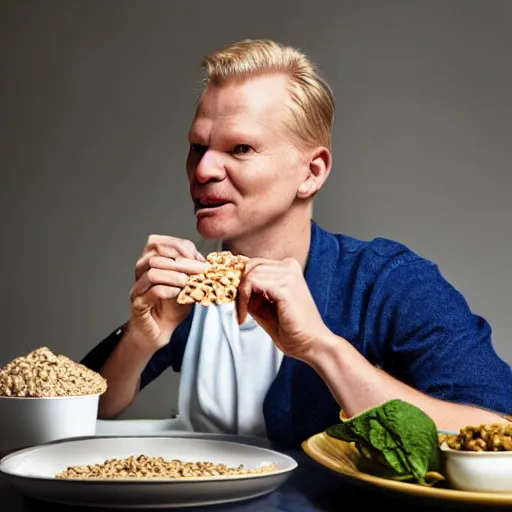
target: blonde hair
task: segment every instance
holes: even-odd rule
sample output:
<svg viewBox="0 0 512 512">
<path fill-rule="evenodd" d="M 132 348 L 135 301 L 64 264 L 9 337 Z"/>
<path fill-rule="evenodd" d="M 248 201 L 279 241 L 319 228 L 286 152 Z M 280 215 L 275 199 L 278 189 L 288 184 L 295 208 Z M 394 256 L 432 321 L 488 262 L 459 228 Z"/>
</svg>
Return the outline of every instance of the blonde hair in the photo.
<svg viewBox="0 0 512 512">
<path fill-rule="evenodd" d="M 282 73 L 289 76 L 290 109 L 292 121 L 287 124 L 294 142 L 301 148 L 310 148 L 320 144 L 330 149 L 335 112 L 335 102 L 331 88 L 319 75 L 315 67 L 307 57 L 296 49 L 270 40 L 251 40 L 247 39 L 233 44 L 203 57 L 201 65 L 206 71 L 205 85 L 219 85 L 227 81 L 242 80 L 251 76 L 267 73 Z"/>
</svg>

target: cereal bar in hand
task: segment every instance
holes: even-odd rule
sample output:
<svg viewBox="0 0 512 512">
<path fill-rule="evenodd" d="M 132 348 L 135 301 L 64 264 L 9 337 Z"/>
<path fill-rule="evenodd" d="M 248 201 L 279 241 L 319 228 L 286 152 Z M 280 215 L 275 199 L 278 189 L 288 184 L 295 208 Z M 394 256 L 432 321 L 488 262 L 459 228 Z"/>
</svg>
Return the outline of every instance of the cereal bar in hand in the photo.
<svg viewBox="0 0 512 512">
<path fill-rule="evenodd" d="M 238 287 L 240 283 L 240 279 L 249 258 L 245 256 L 232 254 L 229 250 L 220 252 L 212 252 L 206 257 L 211 266 L 208 272 L 200 274 L 191 275 L 188 281 L 178 296 L 177 301 L 181 304 L 186 304 L 199 303 L 204 306 L 209 306 L 213 304 L 224 304 L 233 301 L 236 297 Z"/>
</svg>

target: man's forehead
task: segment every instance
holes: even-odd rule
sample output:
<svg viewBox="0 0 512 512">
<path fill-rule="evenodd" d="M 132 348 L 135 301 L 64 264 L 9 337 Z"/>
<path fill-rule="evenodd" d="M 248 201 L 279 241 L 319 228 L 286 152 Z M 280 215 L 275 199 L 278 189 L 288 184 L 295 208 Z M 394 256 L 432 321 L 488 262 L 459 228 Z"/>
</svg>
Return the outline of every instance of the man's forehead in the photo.
<svg viewBox="0 0 512 512">
<path fill-rule="evenodd" d="M 210 84 L 206 89 L 199 103 L 193 123 L 197 128 L 207 125 L 213 122 L 236 126 L 245 124 L 254 125 L 283 121 L 288 112 L 287 104 L 290 98 L 286 86 L 286 79 L 279 75 L 252 78 L 239 82 L 232 82 L 218 86 Z"/>
<path fill-rule="evenodd" d="M 211 112 L 198 112 L 193 121 L 191 129 L 194 133 L 200 134 L 209 132 L 213 128 L 224 132 L 239 133 L 239 134 L 260 132 L 268 128 L 276 128 L 281 125 L 282 119 L 278 116 L 272 117 L 272 115 L 262 116 L 256 115 L 251 111 L 241 110 L 233 114 L 217 115 Z"/>
</svg>

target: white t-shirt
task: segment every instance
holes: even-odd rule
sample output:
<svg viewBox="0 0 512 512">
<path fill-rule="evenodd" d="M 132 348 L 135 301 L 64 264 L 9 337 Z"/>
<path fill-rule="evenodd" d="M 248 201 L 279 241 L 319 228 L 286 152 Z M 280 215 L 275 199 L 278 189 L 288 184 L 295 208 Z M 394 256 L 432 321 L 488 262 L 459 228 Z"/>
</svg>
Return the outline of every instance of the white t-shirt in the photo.
<svg viewBox="0 0 512 512">
<path fill-rule="evenodd" d="M 238 326 L 235 302 L 221 305 L 204 307 L 195 304 L 192 323 L 182 362 L 178 406 L 180 418 L 190 430 L 195 431 L 260 436 L 267 436 L 263 413 L 263 402 L 269 388 L 276 376 L 282 361 L 283 355 L 263 328 L 249 315 L 241 326 Z M 207 241 L 196 246 L 205 257 L 209 252 L 221 250 L 222 241 Z"/>
</svg>

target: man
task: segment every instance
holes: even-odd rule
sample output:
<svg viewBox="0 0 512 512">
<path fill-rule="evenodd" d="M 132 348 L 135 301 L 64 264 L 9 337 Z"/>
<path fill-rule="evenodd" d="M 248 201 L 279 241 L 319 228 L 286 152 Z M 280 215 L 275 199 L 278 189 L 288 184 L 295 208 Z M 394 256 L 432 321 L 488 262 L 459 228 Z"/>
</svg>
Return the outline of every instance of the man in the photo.
<svg viewBox="0 0 512 512">
<path fill-rule="evenodd" d="M 462 295 L 443 278 L 436 266 L 395 241 L 377 239 L 367 242 L 325 232 L 312 219 L 313 200 L 331 171 L 331 134 L 335 108 L 332 92 L 303 54 L 271 41 L 242 41 L 203 59 L 208 77 L 189 132 L 190 148 L 186 166 L 199 234 L 207 240 L 220 242 L 222 248 L 251 258 L 244 272 L 236 303 L 219 306 L 179 305 L 175 299 L 191 274 L 207 271 L 205 258 L 192 242 L 161 235 L 151 235 L 136 266 L 129 321 L 94 348 L 82 361 L 108 379 L 108 389 L 100 401 L 100 416 L 113 418 L 128 407 L 138 392 L 169 366 L 181 372 L 179 412 L 190 429 L 261 435 L 285 444 L 295 444 L 337 422 L 340 409 L 350 416 L 397 397 L 416 405 L 433 418 L 439 429 L 455 431 L 466 425 L 504 421 L 503 415 L 512 412 L 512 370 L 493 350 L 489 323 L 471 312 Z"/>
</svg>

